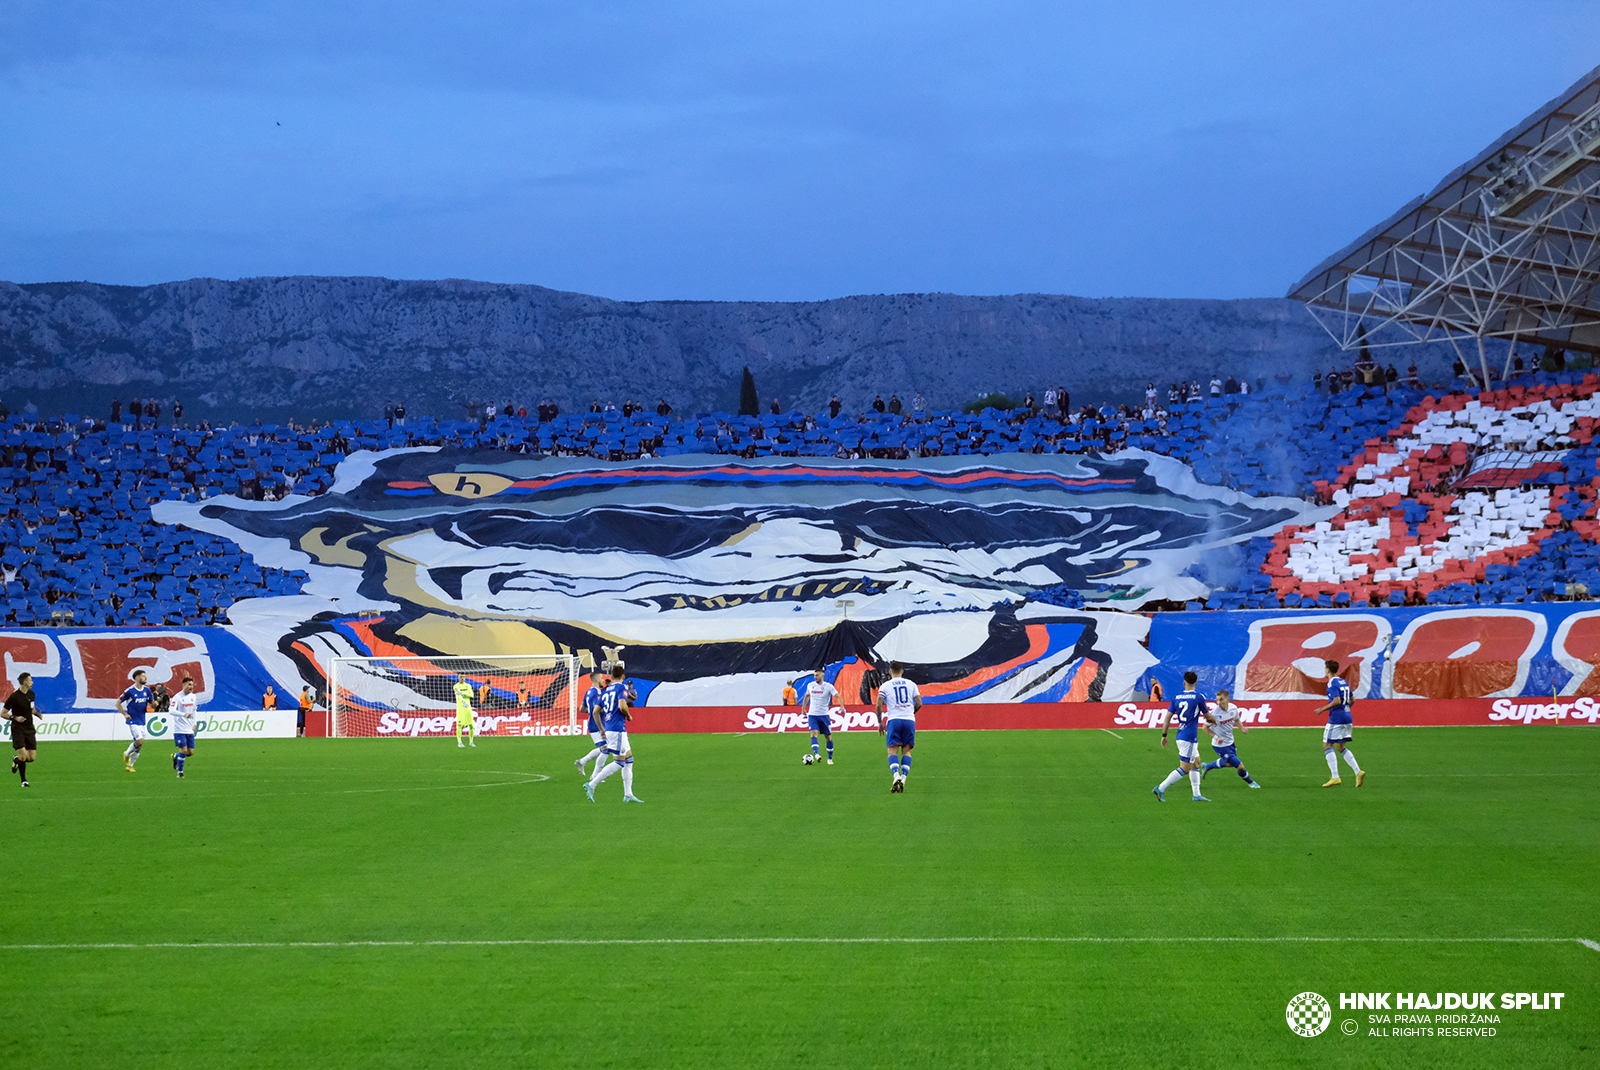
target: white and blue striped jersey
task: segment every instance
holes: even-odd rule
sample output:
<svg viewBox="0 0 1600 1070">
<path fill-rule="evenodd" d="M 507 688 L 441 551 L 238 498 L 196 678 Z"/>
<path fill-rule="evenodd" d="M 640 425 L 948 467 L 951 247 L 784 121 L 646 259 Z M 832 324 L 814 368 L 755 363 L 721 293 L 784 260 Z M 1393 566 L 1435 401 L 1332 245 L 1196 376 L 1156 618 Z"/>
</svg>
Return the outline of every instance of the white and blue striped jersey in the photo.
<svg viewBox="0 0 1600 1070">
<path fill-rule="evenodd" d="M 903 677 L 893 677 L 882 686 L 880 693 L 884 700 L 884 720 L 904 720 L 915 721 L 915 700 L 921 696 L 915 683 Z"/>
<path fill-rule="evenodd" d="M 1179 741 L 1198 742 L 1198 726 L 1203 714 L 1210 710 L 1206 700 L 1195 690 L 1185 690 L 1174 696 L 1169 705 L 1170 718 L 1176 721 L 1178 726 L 1176 737 Z"/>
</svg>

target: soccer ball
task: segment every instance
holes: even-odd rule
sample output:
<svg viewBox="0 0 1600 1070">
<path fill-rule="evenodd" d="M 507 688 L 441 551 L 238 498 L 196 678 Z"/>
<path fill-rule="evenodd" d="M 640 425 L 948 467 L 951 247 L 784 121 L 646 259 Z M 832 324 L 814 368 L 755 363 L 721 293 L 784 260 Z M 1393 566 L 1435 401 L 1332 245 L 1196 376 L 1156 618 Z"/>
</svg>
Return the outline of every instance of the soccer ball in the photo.
<svg viewBox="0 0 1600 1070">
<path fill-rule="evenodd" d="M 809 766 L 814 764 L 816 760 L 816 756 L 809 752 L 805 752 L 802 759 L 803 765 Z"/>
</svg>

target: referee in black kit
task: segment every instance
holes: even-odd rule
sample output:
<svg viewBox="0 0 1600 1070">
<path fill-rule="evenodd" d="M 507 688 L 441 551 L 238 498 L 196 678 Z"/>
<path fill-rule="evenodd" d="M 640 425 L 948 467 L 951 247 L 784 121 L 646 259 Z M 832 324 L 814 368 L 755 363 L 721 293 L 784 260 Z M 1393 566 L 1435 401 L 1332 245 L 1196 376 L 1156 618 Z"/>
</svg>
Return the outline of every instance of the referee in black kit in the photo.
<svg viewBox="0 0 1600 1070">
<path fill-rule="evenodd" d="M 30 787 L 27 777 L 27 765 L 36 760 L 37 740 L 35 718 L 41 715 L 35 706 L 31 674 L 24 672 L 18 677 L 16 690 L 4 701 L 5 714 L 10 723 L 12 745 L 15 753 L 12 762 L 12 771 L 18 773 L 22 788 Z"/>
</svg>

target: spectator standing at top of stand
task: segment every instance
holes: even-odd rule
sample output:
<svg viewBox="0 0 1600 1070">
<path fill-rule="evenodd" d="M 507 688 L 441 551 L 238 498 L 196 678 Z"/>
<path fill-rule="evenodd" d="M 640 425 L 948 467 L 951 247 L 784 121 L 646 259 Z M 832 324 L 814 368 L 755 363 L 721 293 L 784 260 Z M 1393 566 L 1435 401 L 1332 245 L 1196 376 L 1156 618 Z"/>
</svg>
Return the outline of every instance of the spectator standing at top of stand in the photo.
<svg viewBox="0 0 1600 1070">
<path fill-rule="evenodd" d="M 876 395 L 871 407 L 880 414 L 886 412 L 886 405 L 880 395 Z"/>
<path fill-rule="evenodd" d="M 914 421 L 921 422 L 925 418 L 926 408 L 922 395 L 919 392 L 915 394 L 912 405 L 912 413 Z"/>
<path fill-rule="evenodd" d="M 110 423 L 117 424 L 121 423 L 122 412 L 122 408 L 120 400 L 114 397 L 111 402 L 111 406 Z"/>
<path fill-rule="evenodd" d="M 395 404 L 394 413 L 395 423 L 399 426 L 405 426 L 406 407 L 402 401 Z"/>
<path fill-rule="evenodd" d="M 895 415 L 900 415 L 903 411 L 902 403 L 896 394 L 892 394 L 888 406 L 888 413 Z"/>
<path fill-rule="evenodd" d="M 1057 405 L 1058 400 L 1056 389 L 1052 386 L 1047 386 L 1043 397 L 1044 405 L 1044 410 L 1047 415 L 1059 415 L 1062 410 Z"/>
<path fill-rule="evenodd" d="M 1213 398 L 1220 398 L 1223 394 L 1223 383 L 1221 379 L 1214 375 L 1210 383 L 1210 396 Z"/>
<path fill-rule="evenodd" d="M 385 403 L 383 414 L 389 429 L 392 430 L 394 425 L 394 407 L 393 403 Z"/>
<path fill-rule="evenodd" d="M 837 419 L 842 406 L 842 404 L 837 394 L 834 394 L 830 400 L 829 404 L 830 418 Z"/>
<path fill-rule="evenodd" d="M 175 399 L 173 403 L 172 416 L 172 422 L 173 426 L 179 426 L 182 419 L 184 410 L 181 400 Z"/>
<path fill-rule="evenodd" d="M 132 418 L 133 428 L 135 432 L 140 431 L 142 426 L 143 409 L 142 404 L 136 397 L 130 401 L 128 413 Z"/>
<path fill-rule="evenodd" d="M 774 397 L 772 400 L 770 407 L 770 413 L 773 415 L 777 415 L 781 414 L 780 404 L 778 398 Z"/>
<path fill-rule="evenodd" d="M 1240 391 L 1240 383 L 1230 373 L 1223 385 L 1223 395 L 1237 395 Z M 1215 384 L 1213 381 L 1213 396 L 1215 396 Z"/>
<path fill-rule="evenodd" d="M 665 398 L 661 398 L 657 407 L 657 412 L 658 416 L 665 418 L 673 412 L 672 406 L 667 402 Z"/>
</svg>

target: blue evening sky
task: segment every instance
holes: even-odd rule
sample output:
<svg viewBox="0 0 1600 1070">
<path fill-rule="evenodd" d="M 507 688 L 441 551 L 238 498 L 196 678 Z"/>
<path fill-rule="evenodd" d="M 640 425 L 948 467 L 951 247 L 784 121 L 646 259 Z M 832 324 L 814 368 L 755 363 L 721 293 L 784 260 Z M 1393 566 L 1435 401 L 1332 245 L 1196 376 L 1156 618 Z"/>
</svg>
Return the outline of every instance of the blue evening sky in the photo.
<svg viewBox="0 0 1600 1070">
<path fill-rule="evenodd" d="M 1186 297 L 1280 296 L 1306 270 L 1437 180 L 1600 61 L 1600 5 L 1570 0 L 1300 3 L 889 2 L 449 2 L 10 0 L 0 6 L 0 278 L 23 282 L 75 279 L 137 284 L 200 276 L 339 274 L 525 282 L 622 298 L 804 299 L 900 291 Z"/>
</svg>

